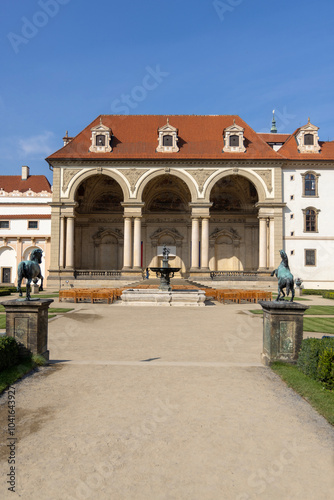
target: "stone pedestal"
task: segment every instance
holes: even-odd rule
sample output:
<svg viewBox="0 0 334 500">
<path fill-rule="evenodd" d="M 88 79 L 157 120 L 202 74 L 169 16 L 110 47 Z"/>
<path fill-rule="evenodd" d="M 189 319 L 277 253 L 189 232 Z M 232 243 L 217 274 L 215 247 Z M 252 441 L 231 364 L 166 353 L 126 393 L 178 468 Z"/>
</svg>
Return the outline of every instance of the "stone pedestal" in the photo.
<svg viewBox="0 0 334 500">
<path fill-rule="evenodd" d="M 300 297 L 302 295 L 302 291 L 301 287 L 296 286 L 295 289 L 295 295 L 296 297 Z"/>
<path fill-rule="evenodd" d="M 269 365 L 275 361 L 280 361 L 296 363 L 303 338 L 303 316 L 305 311 L 308 307 L 298 303 L 290 302 L 259 301 L 263 311 L 263 344 L 262 361 L 265 365 Z"/>
<path fill-rule="evenodd" d="M 39 285 L 35 284 L 34 283 L 31 287 L 31 293 L 34 294 L 38 294 L 39 292 Z"/>
<path fill-rule="evenodd" d="M 47 347 L 48 335 L 48 311 L 50 304 L 54 301 L 51 299 L 39 299 L 30 301 L 22 300 L 14 300 L 2 302 L 6 312 L 6 335 L 14 338 L 23 345 L 20 354 L 23 355 L 28 354 L 29 351 L 35 354 L 39 354 L 49 361 L 49 352 Z"/>
</svg>

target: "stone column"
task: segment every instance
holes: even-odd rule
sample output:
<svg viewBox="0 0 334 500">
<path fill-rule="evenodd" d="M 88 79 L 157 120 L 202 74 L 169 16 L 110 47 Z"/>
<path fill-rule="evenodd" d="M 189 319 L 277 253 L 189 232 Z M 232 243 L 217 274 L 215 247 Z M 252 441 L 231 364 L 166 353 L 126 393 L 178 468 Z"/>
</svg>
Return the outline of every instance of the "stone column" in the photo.
<svg viewBox="0 0 334 500">
<path fill-rule="evenodd" d="M 59 246 L 60 244 L 59 251 L 59 266 L 60 268 L 64 268 L 64 243 L 65 237 L 64 239 L 65 233 L 65 225 L 64 216 L 61 216 L 60 219 L 60 233 Z"/>
<path fill-rule="evenodd" d="M 124 217 L 124 251 L 123 268 L 130 269 L 132 264 L 131 239 L 132 241 L 132 222 L 131 217 Z"/>
<path fill-rule="evenodd" d="M 74 269 L 74 216 L 69 216 L 68 218 L 67 216 L 66 238 L 66 269 Z"/>
<path fill-rule="evenodd" d="M 198 269 L 199 267 L 199 220 L 197 217 L 193 217 L 195 218 L 192 218 L 192 257 L 191 268 L 194 269 Z"/>
<path fill-rule="evenodd" d="M 133 267 L 136 269 L 141 268 L 141 218 L 139 217 L 135 217 L 134 220 L 134 228 L 133 249 Z"/>
<path fill-rule="evenodd" d="M 19 237 L 17 239 L 17 264 L 19 264 L 22 260 L 22 239 L 23 238 Z"/>
<path fill-rule="evenodd" d="M 260 218 L 259 221 L 259 270 L 263 270 L 267 268 L 267 223 L 266 218 Z"/>
<path fill-rule="evenodd" d="M 201 267 L 204 271 L 209 269 L 209 218 L 202 218 L 202 223 L 201 244 Z"/>
<path fill-rule="evenodd" d="M 269 232 L 269 260 L 268 264 L 271 269 L 275 268 L 274 258 L 275 259 L 274 251 L 275 249 L 275 244 L 274 225 L 274 219 L 270 217 Z"/>
</svg>

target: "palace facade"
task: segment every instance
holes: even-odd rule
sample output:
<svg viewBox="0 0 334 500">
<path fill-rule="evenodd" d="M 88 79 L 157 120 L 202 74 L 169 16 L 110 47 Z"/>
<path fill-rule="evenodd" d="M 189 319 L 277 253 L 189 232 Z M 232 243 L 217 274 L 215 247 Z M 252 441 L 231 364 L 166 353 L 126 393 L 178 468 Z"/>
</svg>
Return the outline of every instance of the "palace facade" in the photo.
<svg viewBox="0 0 334 500">
<path fill-rule="evenodd" d="M 181 268 L 180 275 L 199 280 L 212 277 L 261 279 L 280 263 L 280 248 L 286 249 L 293 274 L 305 280 L 305 286 L 333 287 L 334 273 L 329 269 L 334 248 L 334 222 L 330 216 L 331 190 L 334 179 L 334 143 L 319 141 L 318 128 L 309 122 L 292 134 L 277 134 L 274 121 L 271 134 L 257 133 L 238 116 L 143 116 L 101 115 L 74 138 L 64 137 L 64 147 L 46 159 L 53 170 L 53 182 L 49 279 L 74 283 L 81 279 L 139 278 L 144 268 L 159 264 L 164 243 L 171 249 L 170 265 Z"/>
</svg>

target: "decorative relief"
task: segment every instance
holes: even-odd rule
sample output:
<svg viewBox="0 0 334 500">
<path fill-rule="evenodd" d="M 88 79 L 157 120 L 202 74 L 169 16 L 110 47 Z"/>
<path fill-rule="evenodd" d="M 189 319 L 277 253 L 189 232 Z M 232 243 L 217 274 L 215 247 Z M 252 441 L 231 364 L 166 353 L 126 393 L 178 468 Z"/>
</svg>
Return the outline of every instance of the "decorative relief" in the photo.
<svg viewBox="0 0 334 500">
<path fill-rule="evenodd" d="M 183 236 L 174 228 L 159 228 L 149 237 L 152 239 L 153 239 L 157 238 L 163 234 L 172 234 L 175 238 L 183 240 Z"/>
<path fill-rule="evenodd" d="M 129 169 L 120 169 L 119 172 L 123 174 L 126 177 L 130 184 L 131 191 L 132 193 L 135 191 L 135 187 L 138 180 L 138 179 L 148 171 L 148 169 L 142 169 L 140 170 L 136 168 L 131 168 Z"/>
<path fill-rule="evenodd" d="M 218 171 L 215 169 L 205 169 L 201 168 L 196 170 L 191 169 L 187 170 L 186 171 L 192 175 L 192 176 L 196 181 L 198 185 L 199 189 L 200 193 L 201 191 L 202 193 L 206 180 L 214 173 Z"/>
<path fill-rule="evenodd" d="M 267 187 L 269 192 L 273 191 L 272 190 L 272 172 L 270 169 L 266 169 L 264 170 L 254 170 L 254 172 L 258 174 L 264 181 Z"/>
<path fill-rule="evenodd" d="M 64 193 L 66 191 L 70 181 L 79 171 L 79 169 L 64 169 L 63 172 L 63 186 L 62 188 Z"/>
</svg>

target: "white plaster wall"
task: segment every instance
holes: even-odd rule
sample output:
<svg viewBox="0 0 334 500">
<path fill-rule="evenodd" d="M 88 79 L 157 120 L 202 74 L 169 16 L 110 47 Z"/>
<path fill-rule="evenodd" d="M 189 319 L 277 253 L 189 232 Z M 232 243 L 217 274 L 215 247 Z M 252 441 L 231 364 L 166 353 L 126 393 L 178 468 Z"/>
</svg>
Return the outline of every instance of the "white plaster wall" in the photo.
<svg viewBox="0 0 334 500">
<path fill-rule="evenodd" d="M 306 288 L 334 288 L 334 268 L 333 264 L 334 248 L 334 224 L 333 203 L 334 169 L 326 168 L 315 168 L 303 166 L 295 169 L 283 169 L 283 200 L 288 205 L 284 210 L 284 234 L 285 250 L 288 256 L 291 271 L 294 276 L 302 278 Z M 303 197 L 303 179 L 301 174 L 309 171 L 313 171 L 319 174 L 318 183 L 318 197 L 313 196 Z M 318 215 L 318 233 L 304 233 L 304 215 L 302 210 L 312 206 L 320 211 Z M 316 267 L 305 266 L 305 249 L 316 249 Z M 290 180 L 290 176 L 294 176 L 294 180 Z M 295 233 L 291 238 L 291 232 Z M 290 200 L 292 195 L 294 199 Z"/>
<path fill-rule="evenodd" d="M 0 229 L 0 238 L 6 236 L 20 236 L 25 237 L 51 236 L 51 219 L 40 219 L 36 218 L 31 220 L 39 220 L 39 225 L 38 229 L 28 229 L 28 219 L 14 219 L 10 220 L 10 229 Z"/>
<path fill-rule="evenodd" d="M 14 214 L 18 215 L 35 214 L 51 214 L 51 207 L 44 203 L 45 204 L 40 204 L 37 206 L 24 206 L 20 204 L 18 204 L 15 206 L 10 206 L 2 205 L 2 203 L 0 203 L 1 210 L 1 214 L 6 215 L 10 215 Z"/>
</svg>

